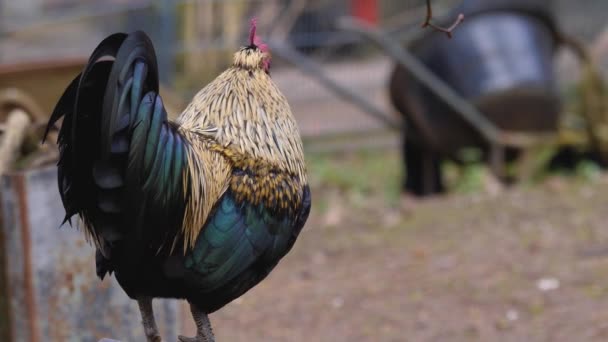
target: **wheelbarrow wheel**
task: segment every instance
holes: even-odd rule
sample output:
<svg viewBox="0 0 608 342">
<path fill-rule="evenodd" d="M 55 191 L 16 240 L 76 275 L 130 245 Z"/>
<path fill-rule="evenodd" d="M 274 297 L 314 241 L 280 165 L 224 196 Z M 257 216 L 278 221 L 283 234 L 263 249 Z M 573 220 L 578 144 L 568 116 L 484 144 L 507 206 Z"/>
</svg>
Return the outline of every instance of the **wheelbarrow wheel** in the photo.
<svg viewBox="0 0 608 342">
<path fill-rule="evenodd" d="M 427 196 L 435 194 L 443 193 L 445 189 L 442 176 L 441 163 L 441 158 L 439 154 L 427 148 L 421 146 L 412 141 L 405 139 L 403 149 L 403 159 L 405 163 L 405 168 L 406 172 L 403 187 L 403 191 L 418 196 Z"/>
</svg>

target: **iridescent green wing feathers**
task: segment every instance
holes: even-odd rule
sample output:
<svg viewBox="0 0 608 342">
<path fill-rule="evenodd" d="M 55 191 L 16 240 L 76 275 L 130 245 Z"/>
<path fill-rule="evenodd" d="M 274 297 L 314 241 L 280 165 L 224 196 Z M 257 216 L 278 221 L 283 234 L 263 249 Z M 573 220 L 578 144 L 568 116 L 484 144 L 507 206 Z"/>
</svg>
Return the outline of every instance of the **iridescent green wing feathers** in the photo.
<svg viewBox="0 0 608 342">
<path fill-rule="evenodd" d="M 200 277 L 198 284 L 201 292 L 211 292 L 221 287 L 239 275 L 248 274 L 254 274 L 262 278 L 253 280 L 256 284 L 272 269 L 281 258 L 289 252 L 299 233 L 308 214 L 310 198 L 306 193 L 308 203 L 303 212 L 293 215 L 276 215 L 265 208 L 263 204 L 238 203 L 231 192 L 227 192 L 222 198 L 211 215 L 208 222 L 199 236 L 193 249 L 187 256 L 186 267 L 195 270 Z M 254 272 L 248 272 L 255 268 Z"/>
</svg>

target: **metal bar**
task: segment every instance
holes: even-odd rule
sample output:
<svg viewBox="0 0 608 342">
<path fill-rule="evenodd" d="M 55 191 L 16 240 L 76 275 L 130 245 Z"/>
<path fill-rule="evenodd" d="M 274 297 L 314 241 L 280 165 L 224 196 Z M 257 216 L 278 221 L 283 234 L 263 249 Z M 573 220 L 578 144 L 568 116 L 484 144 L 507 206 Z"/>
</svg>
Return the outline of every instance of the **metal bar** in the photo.
<svg viewBox="0 0 608 342">
<path fill-rule="evenodd" d="M 521 148 L 533 145 L 541 144 L 545 144 L 554 141 L 558 140 L 557 133 L 534 133 L 512 132 L 501 132 L 501 140 L 502 144 L 512 147 L 521 147 Z"/>
<path fill-rule="evenodd" d="M 7 196 L 0 191 L 0 340 L 15 341 L 11 327 L 12 327 L 11 317 L 9 309 L 10 305 L 9 298 L 11 298 L 11 289 L 8 285 L 7 268 L 7 260 L 8 254 L 4 246 L 6 246 L 6 239 L 2 225 L 3 220 L 2 215 L 2 205 L 3 201 L 2 196 Z M 0 187 L 1 189 L 3 180 L 0 176 Z"/>
<path fill-rule="evenodd" d="M 375 136 L 359 135 L 350 140 L 345 140 L 333 141 L 329 140 L 319 141 L 311 141 L 304 145 L 306 153 L 340 153 L 365 150 L 366 151 L 389 150 L 397 150 L 400 145 L 399 139 L 395 135 Z"/>
<path fill-rule="evenodd" d="M 25 178 L 22 174 L 16 174 L 12 178 L 16 186 L 19 208 L 19 213 L 22 232 L 22 251 L 24 260 L 23 265 L 25 299 L 25 305 L 27 309 L 27 314 L 28 318 L 27 325 L 31 332 L 30 339 L 33 342 L 41 341 L 38 326 L 38 320 L 36 316 L 36 306 L 35 293 L 33 285 L 33 276 L 32 265 L 30 224 L 28 210 L 28 198 L 26 189 Z"/>
<path fill-rule="evenodd" d="M 294 65 L 306 75 L 310 77 L 338 96 L 349 102 L 354 104 L 362 109 L 370 115 L 387 125 L 388 127 L 399 130 L 402 127 L 400 122 L 394 119 L 387 113 L 363 98 L 360 95 L 341 85 L 332 79 L 326 76 L 323 69 L 311 59 L 300 53 L 294 49 L 282 43 L 274 41 L 267 41 L 268 44 L 273 54 L 282 58 Z"/>
<path fill-rule="evenodd" d="M 360 34 L 378 47 L 411 73 L 413 77 L 426 86 L 451 107 L 466 121 L 480 132 L 482 136 L 492 143 L 502 143 L 501 134 L 494 124 L 490 121 L 475 107 L 459 95 L 448 85 L 434 74 L 422 63 L 413 55 L 391 40 L 383 35 L 380 31 L 358 20 L 350 18 L 341 18 L 338 22 L 338 27 L 344 30 Z"/>
</svg>

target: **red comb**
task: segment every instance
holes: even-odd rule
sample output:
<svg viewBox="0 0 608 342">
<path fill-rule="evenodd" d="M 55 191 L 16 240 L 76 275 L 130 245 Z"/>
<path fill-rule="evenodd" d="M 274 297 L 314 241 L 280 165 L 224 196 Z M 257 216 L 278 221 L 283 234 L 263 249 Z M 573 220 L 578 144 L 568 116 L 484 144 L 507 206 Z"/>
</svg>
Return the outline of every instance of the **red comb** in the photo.
<svg viewBox="0 0 608 342">
<path fill-rule="evenodd" d="M 250 34 L 249 36 L 250 44 L 253 45 L 255 44 L 256 35 L 257 25 L 257 18 L 252 18 L 250 22 Z"/>
<path fill-rule="evenodd" d="M 261 39 L 256 33 L 257 31 L 257 18 L 253 18 L 250 22 L 250 33 L 249 37 L 250 45 L 254 45 L 258 47 L 260 51 L 264 52 L 268 52 L 268 46 Z"/>
<path fill-rule="evenodd" d="M 267 53 L 269 49 L 268 50 L 268 45 L 264 43 L 256 33 L 257 29 L 257 18 L 252 18 L 250 22 L 250 32 L 249 37 L 250 45 L 258 48 L 262 52 Z M 270 66 L 270 57 L 268 56 L 263 59 L 264 70 L 268 71 Z"/>
</svg>

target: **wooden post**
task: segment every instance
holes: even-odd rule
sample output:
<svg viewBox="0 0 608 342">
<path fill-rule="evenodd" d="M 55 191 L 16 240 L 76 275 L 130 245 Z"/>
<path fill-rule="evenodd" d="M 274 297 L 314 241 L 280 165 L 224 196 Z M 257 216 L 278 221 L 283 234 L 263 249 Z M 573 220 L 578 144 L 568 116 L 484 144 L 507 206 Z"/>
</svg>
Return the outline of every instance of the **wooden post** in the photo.
<svg viewBox="0 0 608 342">
<path fill-rule="evenodd" d="M 245 43 L 240 41 L 242 29 L 245 25 L 243 24 L 248 24 L 248 20 L 244 16 L 244 10 L 246 6 L 243 1 L 228 1 L 221 4 L 222 8 L 222 13 L 223 19 L 221 25 L 223 33 L 223 39 L 226 43 L 226 47 L 230 50 L 234 50 Z"/>
<path fill-rule="evenodd" d="M 233 54 L 239 46 L 246 44 L 243 38 L 244 27 L 250 22 L 245 16 L 248 6 L 248 2 L 232 0 L 223 2 L 217 1 L 187 2 L 182 6 L 183 30 L 182 34 L 186 51 L 182 57 L 184 62 L 184 85 L 199 87 L 217 75 L 219 71 L 231 64 Z M 201 43 L 206 44 L 217 41 L 218 35 L 223 44 L 219 46 L 214 45 L 206 49 L 201 49 Z"/>
<path fill-rule="evenodd" d="M 175 57 L 176 20 L 176 4 L 171 0 L 160 0 L 160 10 L 158 15 L 160 24 L 160 40 L 165 48 L 157 50 L 159 55 L 159 70 L 161 82 L 169 85 L 175 76 Z"/>
</svg>

